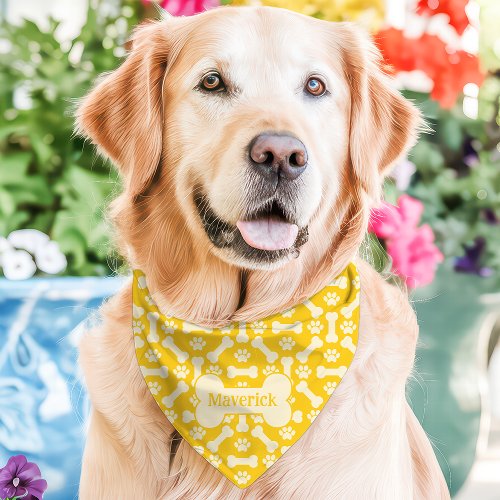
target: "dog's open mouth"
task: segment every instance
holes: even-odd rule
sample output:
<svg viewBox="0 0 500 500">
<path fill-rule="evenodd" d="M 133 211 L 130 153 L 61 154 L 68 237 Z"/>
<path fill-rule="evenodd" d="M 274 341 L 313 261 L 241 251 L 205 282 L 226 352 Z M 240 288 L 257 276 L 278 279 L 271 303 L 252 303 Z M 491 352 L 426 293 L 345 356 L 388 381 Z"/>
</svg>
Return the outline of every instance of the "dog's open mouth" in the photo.
<svg viewBox="0 0 500 500">
<path fill-rule="evenodd" d="M 275 200 L 269 201 L 253 212 L 246 214 L 234 225 L 223 220 L 217 216 L 211 207 L 207 196 L 202 194 L 194 195 L 194 201 L 203 226 L 208 237 L 217 248 L 230 248 L 237 254 L 253 262 L 264 261 L 268 263 L 277 261 L 290 256 L 298 256 L 300 247 L 308 240 L 308 226 L 300 227 L 294 222 L 293 218 L 279 202 Z"/>
<path fill-rule="evenodd" d="M 283 250 L 292 247 L 296 240 L 299 229 L 297 225 L 289 220 L 283 208 L 275 201 L 269 205 L 261 208 L 258 212 L 247 218 L 238 221 L 236 225 L 243 238 L 248 245 L 254 248 L 262 250 Z"/>
</svg>

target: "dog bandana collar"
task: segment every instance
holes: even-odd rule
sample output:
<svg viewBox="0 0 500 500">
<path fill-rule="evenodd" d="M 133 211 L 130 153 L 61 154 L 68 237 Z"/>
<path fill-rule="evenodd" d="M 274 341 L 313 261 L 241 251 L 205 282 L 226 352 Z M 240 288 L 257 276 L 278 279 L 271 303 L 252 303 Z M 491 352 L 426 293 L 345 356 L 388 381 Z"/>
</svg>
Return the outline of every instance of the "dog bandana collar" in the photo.
<svg viewBox="0 0 500 500">
<path fill-rule="evenodd" d="M 359 274 L 352 262 L 336 279 L 308 300 L 284 312 L 250 323 L 235 323 L 223 328 L 208 329 L 161 313 L 148 292 L 145 275 L 139 270 L 134 271 L 133 288 L 133 328 L 137 360 L 149 390 L 168 419 L 181 435 L 194 449 L 238 487 L 247 488 L 281 457 L 311 426 L 351 364 L 357 346 L 359 317 Z"/>
</svg>

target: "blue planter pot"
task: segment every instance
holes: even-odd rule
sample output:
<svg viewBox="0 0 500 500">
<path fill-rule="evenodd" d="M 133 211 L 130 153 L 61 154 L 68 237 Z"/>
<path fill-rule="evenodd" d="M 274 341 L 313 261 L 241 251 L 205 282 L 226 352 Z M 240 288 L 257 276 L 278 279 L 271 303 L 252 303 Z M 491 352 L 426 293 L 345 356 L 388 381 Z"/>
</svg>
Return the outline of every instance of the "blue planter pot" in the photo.
<svg viewBox="0 0 500 500">
<path fill-rule="evenodd" d="M 49 500 L 65 500 L 77 498 L 84 434 L 84 418 L 88 412 L 88 404 L 82 386 L 77 364 L 77 348 L 78 325 L 109 296 L 119 288 L 123 280 L 116 278 L 41 278 L 18 282 L 0 279 L 0 468 L 4 465 L 9 457 L 16 454 L 25 454 L 29 460 L 38 464 L 49 485 L 45 498 Z"/>
</svg>

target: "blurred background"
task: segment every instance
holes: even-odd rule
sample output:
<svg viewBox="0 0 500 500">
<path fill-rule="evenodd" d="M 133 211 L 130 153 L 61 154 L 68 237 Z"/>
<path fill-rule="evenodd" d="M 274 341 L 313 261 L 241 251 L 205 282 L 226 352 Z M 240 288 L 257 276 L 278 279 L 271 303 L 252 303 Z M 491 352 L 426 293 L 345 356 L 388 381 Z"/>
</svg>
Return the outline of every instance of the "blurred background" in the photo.
<svg viewBox="0 0 500 500">
<path fill-rule="evenodd" d="M 408 385 L 408 399 L 432 441 L 452 494 L 461 500 L 500 499 L 500 91 L 500 1 L 489 0 L 221 0 L 225 4 L 260 4 L 284 7 L 331 21 L 356 20 L 372 33 L 382 53 L 385 70 L 395 76 L 397 87 L 420 107 L 429 127 L 407 158 L 398 164 L 385 184 L 385 202 L 374 214 L 362 253 L 382 272 L 407 285 L 422 329 L 414 374 Z M 175 15 L 188 15 L 220 5 L 219 0 L 164 0 L 157 2 L 134 0 L 0 0 L 0 469 L 12 455 L 23 454 L 38 464 L 49 486 L 45 498 L 54 500 L 76 498 L 88 402 L 78 373 L 76 345 L 85 319 L 120 286 L 123 264 L 109 242 L 111 232 L 104 216 L 107 205 L 119 189 L 117 174 L 88 144 L 73 135 L 72 108 L 100 73 L 117 68 L 125 54 L 124 45 L 132 27 L 145 18 L 158 17 L 158 6 Z"/>
</svg>

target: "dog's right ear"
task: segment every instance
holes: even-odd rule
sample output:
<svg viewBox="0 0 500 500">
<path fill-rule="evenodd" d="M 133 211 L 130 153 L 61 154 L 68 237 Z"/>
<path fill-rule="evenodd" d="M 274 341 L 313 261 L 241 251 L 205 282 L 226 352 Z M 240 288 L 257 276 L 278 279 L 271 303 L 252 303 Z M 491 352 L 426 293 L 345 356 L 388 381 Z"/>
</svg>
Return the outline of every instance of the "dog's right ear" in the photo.
<svg viewBox="0 0 500 500">
<path fill-rule="evenodd" d="M 98 83 L 83 100 L 76 113 L 78 133 L 91 138 L 101 151 L 115 163 L 124 177 L 125 188 L 129 195 L 134 197 L 144 191 L 152 180 L 161 160 L 162 149 L 163 107 L 163 82 L 166 70 L 169 45 L 166 22 L 154 22 L 141 25 L 134 32 L 131 42 L 131 51 L 124 63 Z"/>
</svg>

